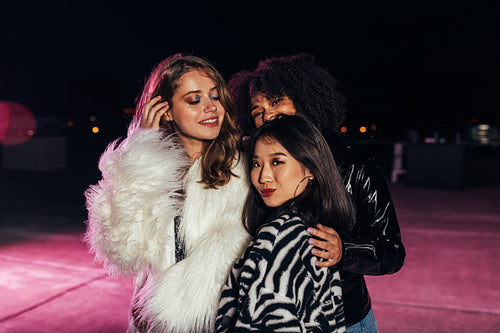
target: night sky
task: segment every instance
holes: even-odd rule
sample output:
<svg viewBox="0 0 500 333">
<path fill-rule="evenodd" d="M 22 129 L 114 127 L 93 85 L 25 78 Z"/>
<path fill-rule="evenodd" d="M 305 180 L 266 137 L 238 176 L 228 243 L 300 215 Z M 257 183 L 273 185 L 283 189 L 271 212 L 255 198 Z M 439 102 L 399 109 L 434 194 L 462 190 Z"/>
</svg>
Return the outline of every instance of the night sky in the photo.
<svg viewBox="0 0 500 333">
<path fill-rule="evenodd" d="M 146 76 L 157 62 L 177 52 L 185 52 L 204 57 L 215 63 L 226 79 L 239 70 L 254 68 L 260 58 L 305 52 L 314 54 L 318 63 L 337 77 L 348 102 L 349 123 L 378 122 L 389 136 L 401 137 L 407 129 L 455 131 L 473 122 L 499 123 L 498 82 L 499 68 L 498 5 L 483 5 L 479 2 L 463 1 L 408 4 L 403 1 L 392 3 L 350 1 L 346 4 L 325 5 L 316 1 L 303 1 L 295 5 L 285 5 L 270 1 L 239 2 L 177 1 L 175 5 L 163 0 L 161 5 L 152 2 L 66 1 L 29 2 L 5 0 L 0 5 L 0 100 L 16 101 L 25 105 L 37 116 L 53 116 L 63 119 L 85 117 L 90 113 L 105 117 L 122 117 L 122 108 L 132 108 Z"/>
</svg>

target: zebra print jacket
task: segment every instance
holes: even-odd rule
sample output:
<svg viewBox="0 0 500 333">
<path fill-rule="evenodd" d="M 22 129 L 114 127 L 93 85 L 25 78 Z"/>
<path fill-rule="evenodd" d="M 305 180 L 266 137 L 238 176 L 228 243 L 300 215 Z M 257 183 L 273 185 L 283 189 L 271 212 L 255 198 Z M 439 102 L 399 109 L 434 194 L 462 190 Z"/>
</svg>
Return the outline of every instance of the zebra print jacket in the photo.
<svg viewBox="0 0 500 333">
<path fill-rule="evenodd" d="M 345 322 L 339 273 L 335 266 L 329 268 L 322 268 L 315 265 L 316 257 L 310 253 L 313 246 L 307 242 L 311 236 L 307 231 L 307 226 L 298 212 L 292 211 L 284 214 L 263 226 L 253 240 L 240 260 L 235 263 L 222 292 L 216 322 L 216 332 L 345 332 Z"/>
</svg>

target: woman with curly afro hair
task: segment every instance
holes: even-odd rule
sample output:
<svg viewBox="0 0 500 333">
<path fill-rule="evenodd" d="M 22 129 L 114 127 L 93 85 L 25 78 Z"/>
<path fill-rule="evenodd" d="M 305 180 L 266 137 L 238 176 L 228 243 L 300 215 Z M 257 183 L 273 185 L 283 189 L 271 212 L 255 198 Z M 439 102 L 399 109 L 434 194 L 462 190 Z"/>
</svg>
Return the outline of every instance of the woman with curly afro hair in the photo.
<svg viewBox="0 0 500 333">
<path fill-rule="evenodd" d="M 265 114 L 256 109 L 246 112 L 252 105 L 251 98 L 259 94 L 276 104 L 282 101 L 278 100 L 284 96 L 292 101 L 297 113 L 304 115 L 310 120 L 324 133 L 337 131 L 345 119 L 345 99 L 343 94 L 337 90 L 337 80 L 324 69 L 315 64 L 313 55 L 303 54 L 293 56 L 267 59 L 260 61 L 255 71 L 242 71 L 234 74 L 229 83 L 229 88 L 241 112 L 238 115 L 241 128 L 245 134 L 251 134 L 255 128 L 254 120 L 265 122 L 264 117 L 268 120 L 273 117 L 274 113 Z"/>
<path fill-rule="evenodd" d="M 346 190 L 353 199 L 356 209 L 356 221 L 351 231 L 339 234 L 331 228 L 318 224 L 317 228 L 310 228 L 310 234 L 323 240 L 311 237 L 310 242 L 326 250 L 315 255 L 325 258 L 329 266 L 335 262 L 340 271 L 347 328 L 347 332 L 379 332 L 371 306 L 371 301 L 363 275 L 382 275 L 396 273 L 403 266 L 406 253 L 401 240 L 400 230 L 394 207 L 386 181 L 373 159 L 365 159 L 355 155 L 342 141 L 342 137 L 338 131 L 345 118 L 345 97 L 337 88 L 337 81 L 327 70 L 317 65 L 313 56 L 309 54 L 298 54 L 293 56 L 273 57 L 260 61 L 254 71 L 242 71 L 234 74 L 229 83 L 230 92 L 237 105 L 239 124 L 244 136 L 250 136 L 263 124 L 283 114 L 299 114 L 305 117 L 318 127 L 327 140 L 343 179 Z"/>
</svg>

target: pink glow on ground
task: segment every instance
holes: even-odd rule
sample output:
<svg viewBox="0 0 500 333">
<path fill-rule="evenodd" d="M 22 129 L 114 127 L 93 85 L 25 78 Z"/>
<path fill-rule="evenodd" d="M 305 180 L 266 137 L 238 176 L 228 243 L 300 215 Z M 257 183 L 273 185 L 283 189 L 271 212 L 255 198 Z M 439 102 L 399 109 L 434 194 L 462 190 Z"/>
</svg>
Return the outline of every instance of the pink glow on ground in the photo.
<svg viewBox="0 0 500 333">
<path fill-rule="evenodd" d="M 6 101 L 2 101 L 0 104 L 0 143 L 6 145 L 15 145 L 23 143 L 29 140 L 31 136 L 33 136 L 36 131 L 36 121 L 31 111 L 21 104 L 16 102 Z"/>
</svg>

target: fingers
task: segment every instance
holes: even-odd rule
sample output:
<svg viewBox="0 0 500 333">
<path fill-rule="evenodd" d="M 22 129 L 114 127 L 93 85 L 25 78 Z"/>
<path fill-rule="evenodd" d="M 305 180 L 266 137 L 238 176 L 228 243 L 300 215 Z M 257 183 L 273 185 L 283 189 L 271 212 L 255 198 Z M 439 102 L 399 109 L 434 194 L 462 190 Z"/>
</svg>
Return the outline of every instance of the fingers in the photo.
<svg viewBox="0 0 500 333">
<path fill-rule="evenodd" d="M 317 260 L 315 263 L 316 266 L 321 267 L 329 267 L 334 265 L 340 260 L 335 261 L 333 260 L 321 261 Z"/>
<path fill-rule="evenodd" d="M 335 248 L 332 244 L 333 243 L 326 242 L 311 238 L 309 241 L 310 244 L 315 246 L 315 247 L 319 248 L 319 254 L 314 254 L 316 255 L 323 258 L 327 259 L 331 259 L 334 255 L 333 250 L 334 252 Z"/>
<path fill-rule="evenodd" d="M 157 96 L 153 98 L 145 105 L 141 120 L 140 126 L 144 128 L 159 128 L 160 124 L 161 117 L 167 112 L 169 106 L 167 101 L 159 103 L 161 96 Z"/>
<path fill-rule="evenodd" d="M 322 251 L 318 249 L 313 249 L 312 248 L 311 253 L 316 256 L 316 257 L 326 259 L 324 260 L 317 260 L 315 263 L 316 266 L 324 267 L 328 267 L 332 266 L 336 264 L 341 260 L 342 256 L 342 251 L 340 247 L 340 251 Z"/>
<path fill-rule="evenodd" d="M 319 230 L 326 232 L 330 234 L 337 234 L 335 230 L 333 228 L 325 226 L 319 223 L 318 222 L 317 226 Z"/>
<path fill-rule="evenodd" d="M 342 243 L 339 235 L 334 229 L 320 225 L 318 223 L 318 228 L 325 230 L 323 231 L 313 228 L 308 228 L 308 232 L 317 237 L 321 239 L 310 238 L 308 242 L 316 247 L 311 251 L 313 255 L 317 256 L 317 257 L 326 259 L 326 261 L 316 261 L 316 265 L 322 267 L 327 267 L 332 266 L 339 262 L 342 256 Z"/>
<path fill-rule="evenodd" d="M 323 229 L 323 231 L 318 229 L 312 228 L 308 228 L 308 232 L 312 235 L 327 241 L 331 242 L 335 242 L 340 239 L 340 238 L 337 232 L 333 229 L 329 227 L 324 226 L 318 223 L 317 227 Z"/>
</svg>

